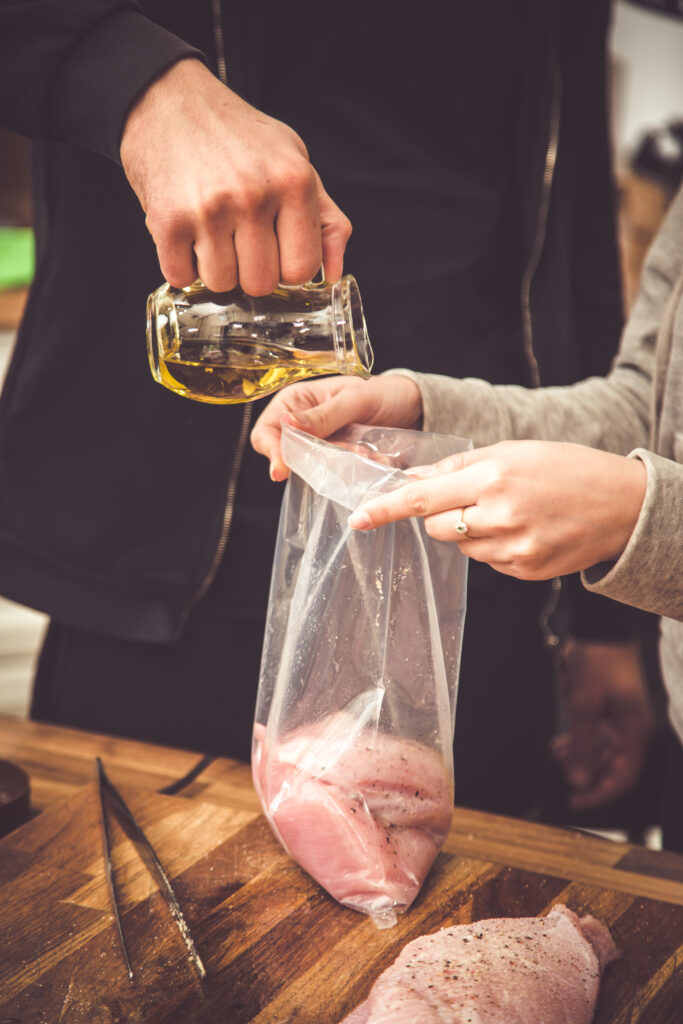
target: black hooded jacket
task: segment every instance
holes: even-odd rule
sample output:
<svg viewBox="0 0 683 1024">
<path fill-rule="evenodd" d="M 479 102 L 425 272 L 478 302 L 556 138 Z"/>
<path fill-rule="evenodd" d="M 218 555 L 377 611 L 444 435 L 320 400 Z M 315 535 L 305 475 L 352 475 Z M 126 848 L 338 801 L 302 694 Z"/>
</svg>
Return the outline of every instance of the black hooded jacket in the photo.
<svg viewBox="0 0 683 1024">
<path fill-rule="evenodd" d="M 2 122 L 34 140 L 33 173 L 37 261 L 35 278 L 0 402 L 0 590 L 5 596 L 87 630 L 132 639 L 167 642 L 179 636 L 190 609 L 209 584 L 223 550 L 226 502 L 242 458 L 232 529 L 225 556 L 235 587 L 235 614 L 262 614 L 280 494 L 267 479 L 266 465 L 248 449 L 244 408 L 209 406 L 178 398 L 152 381 L 145 347 L 145 299 L 162 282 L 156 255 L 139 203 L 118 164 L 121 130 L 133 101 L 155 77 L 180 58 L 199 55 L 214 71 L 224 55 L 230 87 L 277 117 L 289 114 L 266 55 L 278 49 L 272 18 L 283 5 L 196 0 L 1 0 L 0 9 Z M 406 346 L 375 343 L 379 370 L 393 365 L 528 384 L 556 384 L 606 370 L 618 341 L 622 317 L 605 112 L 605 34 L 609 4 L 587 0 L 564 4 L 529 0 L 516 8 L 515 46 L 520 52 L 510 185 L 521 240 L 515 302 L 520 311 L 507 365 L 477 345 L 435 349 L 429 365 Z M 346 198 L 334 191 L 338 161 L 325 168 L 324 144 L 306 110 L 296 124 L 329 191 L 347 213 Z M 427 6 L 414 30 L 440 37 L 451 31 L 466 41 L 472 5 L 448 3 L 441 24 L 430 19 Z M 308 33 L 314 8 L 322 51 L 339 27 L 339 13 L 302 4 Z M 481 310 L 498 283 L 482 274 L 468 283 L 453 320 L 467 317 L 466 294 L 478 295 Z M 368 6 L 347 7 L 343 18 L 362 34 Z M 605 610 L 607 635 L 621 635 L 620 610 Z M 452 251 L 466 263 L 471 241 L 455 237 Z M 409 51 L 396 54 L 397 67 L 410 77 Z M 342 85 L 353 69 L 333 64 Z M 284 5 L 291 23 L 301 5 Z M 354 273 L 353 239 L 347 268 Z M 590 614 L 588 631 L 601 632 Z"/>
</svg>

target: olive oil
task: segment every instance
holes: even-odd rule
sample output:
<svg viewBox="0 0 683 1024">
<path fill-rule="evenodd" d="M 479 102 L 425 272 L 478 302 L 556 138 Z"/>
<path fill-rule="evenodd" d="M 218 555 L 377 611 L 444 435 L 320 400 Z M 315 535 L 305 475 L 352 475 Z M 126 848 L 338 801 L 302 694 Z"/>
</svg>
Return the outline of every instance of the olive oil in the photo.
<svg viewBox="0 0 683 1024">
<path fill-rule="evenodd" d="M 338 372 L 336 363 L 329 353 L 300 352 L 295 349 L 281 349 L 253 343 L 237 343 L 233 338 L 228 362 L 213 363 L 207 360 L 187 358 L 187 346 L 185 346 L 185 358 L 179 358 L 178 354 L 159 359 L 160 382 L 179 395 L 214 404 L 237 404 L 255 400 L 271 394 L 286 385 L 302 379 Z"/>
<path fill-rule="evenodd" d="M 268 296 L 250 297 L 239 289 L 226 293 L 212 293 L 200 282 L 179 291 L 166 284 L 149 296 L 147 306 L 147 342 L 151 372 L 157 381 L 180 396 L 212 404 L 236 404 L 264 397 L 295 381 L 328 374 L 343 373 L 368 377 L 372 366 L 372 355 L 356 281 L 348 275 L 336 284 L 310 284 L 297 287 L 281 286 Z"/>
</svg>

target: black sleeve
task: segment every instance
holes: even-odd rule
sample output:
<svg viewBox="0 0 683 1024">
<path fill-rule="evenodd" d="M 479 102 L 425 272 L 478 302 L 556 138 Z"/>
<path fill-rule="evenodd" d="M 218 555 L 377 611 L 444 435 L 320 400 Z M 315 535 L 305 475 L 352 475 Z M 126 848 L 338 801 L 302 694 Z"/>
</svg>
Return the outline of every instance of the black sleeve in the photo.
<svg viewBox="0 0 683 1024">
<path fill-rule="evenodd" d="M 202 54 L 145 16 L 138 4 L 129 0 L 0 0 L 0 122 L 7 128 L 25 136 L 45 141 L 68 141 L 118 161 L 120 139 L 128 110 L 142 91 L 169 66 L 187 56 L 205 60 Z"/>
</svg>

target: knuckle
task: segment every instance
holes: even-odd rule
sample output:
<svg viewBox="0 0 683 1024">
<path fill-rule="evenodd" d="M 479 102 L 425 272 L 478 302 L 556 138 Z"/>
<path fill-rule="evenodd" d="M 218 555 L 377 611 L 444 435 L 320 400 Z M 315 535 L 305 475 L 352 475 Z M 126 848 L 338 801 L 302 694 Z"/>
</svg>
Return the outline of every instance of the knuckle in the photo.
<svg viewBox="0 0 683 1024">
<path fill-rule="evenodd" d="M 309 201 L 315 196 L 316 184 L 312 166 L 304 159 L 296 161 L 288 162 L 279 168 L 276 178 L 279 190 L 289 198 L 301 202 Z"/>
<path fill-rule="evenodd" d="M 323 437 L 329 436 L 332 431 L 332 425 L 331 416 L 328 410 L 319 407 L 308 409 L 308 422 L 315 427 L 316 433 Z"/>
<path fill-rule="evenodd" d="M 439 468 L 442 472 L 454 472 L 458 470 L 462 467 L 462 457 L 456 453 L 452 455 L 448 456 L 438 464 Z"/>
<path fill-rule="evenodd" d="M 497 460 L 494 460 L 489 468 L 487 484 L 489 489 L 492 494 L 499 495 L 505 491 L 505 473 L 503 465 Z"/>
<path fill-rule="evenodd" d="M 352 222 L 339 210 L 334 216 L 327 219 L 324 224 L 324 231 L 326 236 L 336 245 L 342 244 L 344 247 L 352 234 Z"/>
<path fill-rule="evenodd" d="M 547 577 L 543 570 L 543 565 L 539 560 L 535 553 L 527 551 L 517 551 L 511 560 L 512 562 L 523 579 L 534 581 L 539 581 Z"/>
<path fill-rule="evenodd" d="M 225 209 L 225 195 L 221 192 L 212 192 L 203 196 L 196 212 L 197 219 L 200 223 L 211 225 L 215 224 L 222 213 Z"/>
<path fill-rule="evenodd" d="M 234 198 L 232 194 L 226 190 L 220 189 L 216 189 L 202 195 L 196 218 L 201 222 L 210 226 L 215 225 L 226 213 L 234 204 Z"/>
<path fill-rule="evenodd" d="M 271 194 L 266 182 L 260 179 L 252 178 L 246 181 L 242 182 L 232 197 L 232 204 L 239 213 L 248 217 L 259 216 L 267 207 L 271 200 Z"/>
<path fill-rule="evenodd" d="M 204 193 L 199 200 L 196 210 L 196 217 L 199 222 L 212 226 L 235 214 L 249 218 L 260 215 L 269 202 L 269 191 L 265 182 L 255 177 L 243 177 L 230 188 L 216 188 Z"/>
<path fill-rule="evenodd" d="M 145 220 L 147 229 L 158 245 L 169 246 L 175 244 L 188 235 L 191 231 L 186 211 L 176 211 L 153 206 L 148 209 Z"/>
<path fill-rule="evenodd" d="M 511 555 L 515 562 L 521 565 L 522 564 L 528 567 L 532 567 L 536 559 L 537 552 L 536 547 L 532 540 L 527 537 L 521 537 L 516 540 Z"/>
<path fill-rule="evenodd" d="M 338 231 L 343 241 L 347 242 L 352 234 L 353 228 L 350 219 L 343 214 L 340 214 L 338 225 Z"/>
<path fill-rule="evenodd" d="M 426 514 L 428 507 L 428 503 L 426 494 L 423 488 L 419 486 L 408 488 L 405 496 L 406 508 L 409 514 L 413 516 L 422 516 Z"/>
</svg>

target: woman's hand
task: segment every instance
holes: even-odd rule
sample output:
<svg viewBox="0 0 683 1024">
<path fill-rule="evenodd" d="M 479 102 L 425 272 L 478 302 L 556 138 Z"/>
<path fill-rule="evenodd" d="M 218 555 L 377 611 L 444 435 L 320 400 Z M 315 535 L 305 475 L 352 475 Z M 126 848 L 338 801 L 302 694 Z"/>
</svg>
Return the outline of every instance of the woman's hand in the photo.
<svg viewBox="0 0 683 1024">
<path fill-rule="evenodd" d="M 324 438 L 350 423 L 410 428 L 417 424 L 422 414 L 421 398 L 418 387 L 410 378 L 399 375 L 377 377 L 364 381 L 354 377 L 338 376 L 293 384 L 283 389 L 274 396 L 258 419 L 251 434 L 251 442 L 254 449 L 269 458 L 271 479 L 279 481 L 286 479 L 290 472 L 282 459 L 280 447 L 282 422 L 290 423 L 317 437 Z"/>
<path fill-rule="evenodd" d="M 455 455 L 434 465 L 409 471 L 416 481 L 367 503 L 350 515 L 349 524 L 356 529 L 370 529 L 401 518 L 423 515 L 427 532 L 437 540 L 457 540 L 463 553 L 502 572 L 522 579 L 539 580 L 578 571 L 600 562 L 616 560 L 623 551 L 635 526 L 646 490 L 646 470 L 643 462 L 573 444 L 537 441 L 513 441 Z M 467 531 L 460 535 L 455 529 L 462 520 Z"/>
</svg>

